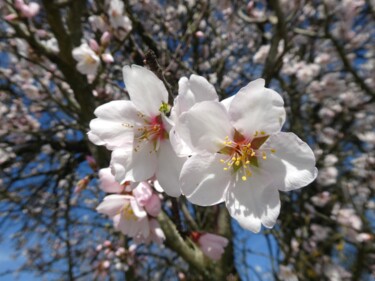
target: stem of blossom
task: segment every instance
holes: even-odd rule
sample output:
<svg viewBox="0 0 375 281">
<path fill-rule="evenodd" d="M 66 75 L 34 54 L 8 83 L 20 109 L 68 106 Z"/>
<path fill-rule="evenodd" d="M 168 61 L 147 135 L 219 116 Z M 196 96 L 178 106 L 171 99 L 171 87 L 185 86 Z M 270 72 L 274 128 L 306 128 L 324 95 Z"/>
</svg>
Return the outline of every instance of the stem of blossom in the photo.
<svg viewBox="0 0 375 281">
<path fill-rule="evenodd" d="M 146 52 L 145 57 L 145 61 L 144 59 L 145 64 L 149 66 L 150 70 L 155 73 L 158 77 L 158 78 L 162 80 L 165 85 L 168 92 L 168 104 L 173 105 L 174 96 L 172 93 L 171 86 L 170 84 L 165 77 L 163 73 L 163 71 L 160 65 L 157 60 L 156 53 L 152 50 L 150 49 Z"/>
<path fill-rule="evenodd" d="M 172 222 L 165 212 L 162 211 L 158 216 L 158 219 L 161 227 L 166 236 L 165 245 L 177 253 L 191 266 L 200 272 L 205 278 L 205 280 L 215 280 L 212 273 L 208 269 L 208 262 L 205 258 L 202 252 L 197 248 L 193 248 L 188 245 L 180 235 L 176 228 L 175 224 Z"/>
<path fill-rule="evenodd" d="M 180 214 L 179 210 L 179 206 L 178 202 L 176 198 L 171 198 L 171 199 L 172 208 L 173 220 L 176 225 L 178 231 L 183 237 L 184 238 L 186 236 L 184 231 L 183 230 Z"/>
<path fill-rule="evenodd" d="M 232 261 L 234 260 L 233 249 L 231 221 L 227 208 L 224 206 L 220 206 L 217 221 L 218 230 L 218 234 L 228 239 L 229 242 L 222 257 L 219 262 L 220 262 L 220 266 L 217 266 L 219 276 L 220 276 L 219 280 L 225 280 L 226 276 L 232 275 L 233 276 L 237 276 L 237 272 Z"/>
<path fill-rule="evenodd" d="M 190 212 L 187 207 L 186 204 L 186 200 L 183 200 L 182 204 L 181 205 L 181 210 L 183 213 L 187 223 L 191 230 L 193 230 L 197 231 L 199 228 L 196 222 L 192 216 L 191 216 Z"/>
</svg>

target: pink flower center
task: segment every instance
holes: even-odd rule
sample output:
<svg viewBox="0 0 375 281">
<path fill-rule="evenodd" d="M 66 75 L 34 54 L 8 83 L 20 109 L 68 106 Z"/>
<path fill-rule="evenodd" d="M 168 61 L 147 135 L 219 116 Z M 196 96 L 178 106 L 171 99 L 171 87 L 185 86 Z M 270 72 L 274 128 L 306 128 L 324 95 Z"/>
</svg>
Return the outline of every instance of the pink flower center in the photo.
<svg viewBox="0 0 375 281">
<path fill-rule="evenodd" d="M 165 129 L 160 115 L 153 117 L 150 119 L 146 118 L 146 116 L 140 113 L 137 115 L 144 121 L 144 125 L 137 128 L 136 127 L 135 146 L 134 150 L 137 152 L 141 149 L 141 145 L 145 142 L 153 142 L 153 151 L 158 151 L 160 141 L 168 138 L 168 134 Z"/>
<path fill-rule="evenodd" d="M 233 137 L 233 140 L 229 140 L 228 135 L 225 139 L 223 143 L 225 146 L 218 152 L 221 154 L 228 155 L 229 157 L 225 159 L 220 159 L 221 163 L 225 164 L 224 171 L 232 170 L 234 173 L 238 172 L 242 174 L 241 179 L 244 181 L 246 181 L 248 177 L 252 176 L 251 168 L 255 167 L 259 168 L 258 158 L 265 160 L 267 159 L 267 149 L 261 148 L 262 145 L 266 142 L 269 137 L 266 133 L 262 131 L 254 134 L 253 138 L 247 138 L 245 137 L 236 130 Z M 272 154 L 276 151 L 273 149 L 268 149 Z"/>
</svg>

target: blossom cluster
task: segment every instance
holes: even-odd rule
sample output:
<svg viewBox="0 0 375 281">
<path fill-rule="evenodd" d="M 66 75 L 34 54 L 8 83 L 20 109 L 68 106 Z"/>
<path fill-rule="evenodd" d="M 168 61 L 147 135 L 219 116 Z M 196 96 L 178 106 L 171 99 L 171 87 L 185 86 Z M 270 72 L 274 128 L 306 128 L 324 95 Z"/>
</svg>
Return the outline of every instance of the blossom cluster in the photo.
<svg viewBox="0 0 375 281">
<path fill-rule="evenodd" d="M 109 172 L 121 187 L 126 185 L 132 195 L 108 195 L 97 209 L 113 218 L 115 227 L 132 236 L 141 233 L 145 239 L 151 228 L 144 226 L 139 226 L 144 232 L 125 225 L 124 221 L 129 221 L 129 217 L 141 220 L 148 215 L 155 216 L 157 212 L 149 212 L 143 198 L 150 198 L 152 192 L 146 182 L 152 180 L 156 180 L 166 194 L 173 197 L 184 195 L 191 203 L 202 206 L 211 206 L 224 202 L 231 216 L 238 221 L 241 226 L 254 232 L 259 232 L 262 224 L 269 229 L 274 226 L 280 211 L 279 191 L 288 191 L 300 188 L 312 182 L 317 175 L 314 154 L 308 145 L 292 133 L 280 132 L 286 117 L 283 99 L 278 93 L 265 87 L 265 82 L 262 78 L 251 82 L 236 94 L 220 102 L 214 87 L 204 77 L 193 75 L 181 78 L 179 82 L 179 89 L 172 108 L 168 103 L 168 92 L 164 84 L 153 72 L 137 65 L 123 67 L 124 82 L 131 100 L 120 100 L 101 105 L 94 112 L 97 118 L 91 121 L 88 136 L 95 145 L 105 145 L 112 153 Z"/>
</svg>

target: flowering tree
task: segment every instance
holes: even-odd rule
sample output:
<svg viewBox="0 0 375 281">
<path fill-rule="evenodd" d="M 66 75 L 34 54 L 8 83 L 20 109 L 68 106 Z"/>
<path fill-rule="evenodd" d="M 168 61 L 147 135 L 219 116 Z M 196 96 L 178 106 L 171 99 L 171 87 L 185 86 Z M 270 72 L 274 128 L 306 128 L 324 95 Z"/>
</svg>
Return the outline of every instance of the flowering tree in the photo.
<svg viewBox="0 0 375 281">
<path fill-rule="evenodd" d="M 375 275 L 374 220 L 375 164 L 374 57 L 375 3 L 371 1 L 286 1 L 282 0 L 252 1 L 60 0 L 6 0 L 1 2 L 0 129 L 0 224 L 4 241 L 11 241 L 15 251 L 27 258 L 17 271 L 31 271 L 48 279 L 87 280 L 249 280 L 371 280 Z M 254 239 L 263 238 L 265 262 L 257 263 L 249 257 L 256 255 Z M 5 268 L 1 275 L 11 274 Z"/>
</svg>

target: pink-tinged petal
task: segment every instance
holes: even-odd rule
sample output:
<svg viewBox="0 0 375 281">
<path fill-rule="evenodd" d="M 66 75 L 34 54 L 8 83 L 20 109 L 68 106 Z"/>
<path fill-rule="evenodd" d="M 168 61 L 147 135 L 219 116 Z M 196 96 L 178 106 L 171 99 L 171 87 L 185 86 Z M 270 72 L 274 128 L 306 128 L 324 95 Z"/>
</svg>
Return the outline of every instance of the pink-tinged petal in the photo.
<svg viewBox="0 0 375 281">
<path fill-rule="evenodd" d="M 137 111 L 131 101 L 113 101 L 102 105 L 97 108 L 94 113 L 99 118 L 93 119 L 90 123 L 90 131 L 88 136 L 92 142 L 98 145 L 102 145 L 105 144 L 107 148 L 112 150 L 118 147 L 131 146 L 133 145 L 134 135 L 134 130 L 132 126 L 138 125 L 139 120 L 137 115 Z"/>
<path fill-rule="evenodd" d="M 133 194 L 137 201 L 140 206 L 145 206 L 150 199 L 153 193 L 151 188 L 149 184 L 146 182 L 140 182 L 133 191 Z"/>
<path fill-rule="evenodd" d="M 114 176 L 112 175 L 111 170 L 110 168 L 103 168 L 105 169 L 100 169 L 99 174 L 100 188 L 104 191 L 108 193 L 121 193 L 124 189 L 124 187 L 116 181 Z"/>
<path fill-rule="evenodd" d="M 240 179 L 233 184 L 228 190 L 226 197 L 226 205 L 231 216 L 238 221 L 239 224 L 244 228 L 256 233 L 260 231 L 262 223 L 267 228 L 273 227 L 276 221 L 280 211 L 280 203 L 278 190 L 274 187 L 271 179 L 270 178 L 271 175 L 254 169 L 252 177 L 251 175 L 245 182 Z"/>
<path fill-rule="evenodd" d="M 276 187 L 277 187 L 282 191 L 289 191 L 303 187 L 311 183 L 316 177 L 318 173 L 314 163 L 316 163 L 314 154 L 310 147 L 293 133 L 287 133 L 282 132 L 270 136 L 266 143 L 264 145 L 264 149 L 273 149 L 275 153 L 267 153 L 267 160 L 260 161 L 260 168 L 269 171 L 272 175 Z"/>
<path fill-rule="evenodd" d="M 157 194 L 153 194 L 150 199 L 147 203 L 144 208 L 146 208 L 145 209 L 149 215 L 154 217 L 158 216 L 161 210 L 161 201 L 158 195 Z"/>
<path fill-rule="evenodd" d="M 218 204 L 224 201 L 226 191 L 228 187 L 231 177 L 231 171 L 223 171 L 224 164 L 220 162 L 224 155 L 218 154 L 199 154 L 191 157 L 186 161 L 182 169 L 180 179 L 182 192 L 191 203 L 203 206 L 209 206 Z"/>
<path fill-rule="evenodd" d="M 224 146 L 223 143 L 226 137 L 231 137 L 233 134 L 233 127 L 230 122 L 228 114 L 223 105 L 218 102 L 210 101 L 205 101 L 195 105 L 188 111 L 181 115 L 175 127 L 177 133 L 182 140 L 197 153 L 208 151 L 209 152 L 214 153 L 220 150 Z"/>
<path fill-rule="evenodd" d="M 142 144 L 142 148 L 136 151 L 124 149 L 117 149 L 113 151 L 111 161 L 111 168 L 113 173 L 115 177 L 118 182 L 123 183 L 126 181 L 130 181 L 137 182 L 146 181 L 152 177 L 155 173 L 157 166 L 157 156 L 152 143 L 150 142 L 146 142 Z"/>
<path fill-rule="evenodd" d="M 228 243 L 228 239 L 218 235 L 208 233 L 204 233 L 206 234 L 201 235 L 198 241 L 198 242 L 203 253 L 210 258 L 215 261 L 219 260 L 224 252 L 224 248 L 226 247 Z"/>
<path fill-rule="evenodd" d="M 139 221 L 140 225 L 138 233 L 145 238 L 148 238 L 150 235 L 150 230 L 149 219 L 146 217 Z"/>
<path fill-rule="evenodd" d="M 105 197 L 104 198 L 101 204 L 100 203 L 96 209 L 96 210 L 101 213 L 108 215 L 109 217 L 113 217 L 118 213 L 119 213 L 124 205 L 130 198 L 129 196 L 123 195 L 109 195 Z"/>
<path fill-rule="evenodd" d="M 135 199 L 134 197 L 132 200 L 130 200 L 131 207 L 134 214 L 137 218 L 143 218 L 147 216 L 147 212 L 145 211 L 143 207 L 141 207 Z"/>
<path fill-rule="evenodd" d="M 170 196 L 177 197 L 181 195 L 181 192 L 179 179 L 181 170 L 184 163 L 186 159 L 185 157 L 178 157 L 172 147 L 168 140 L 165 140 L 160 143 L 160 146 L 158 152 L 156 177 L 159 183 L 162 187 L 165 192 Z"/>
<path fill-rule="evenodd" d="M 123 74 L 124 78 L 125 86 L 129 93 L 130 98 L 135 105 L 137 109 L 144 114 L 152 117 L 156 116 L 160 114 L 159 110 L 162 103 L 167 103 L 168 99 L 168 93 L 163 83 L 154 73 L 147 69 L 143 67 L 136 65 L 126 66 L 123 69 Z"/>
<path fill-rule="evenodd" d="M 174 102 L 174 105 L 172 109 L 171 116 L 176 119 L 179 116 L 184 112 L 188 110 L 195 104 L 199 102 L 206 101 L 218 101 L 218 97 L 214 86 L 209 83 L 204 77 L 192 74 L 189 79 L 182 77 L 179 81 L 179 93 Z"/>
<path fill-rule="evenodd" d="M 284 103 L 282 98 L 279 94 L 272 90 L 264 87 L 265 83 L 263 79 L 257 79 L 243 88 L 236 94 L 231 103 L 229 109 L 229 114 L 235 128 L 244 135 L 249 137 L 256 133 L 256 131 L 263 132 L 268 135 L 279 132 L 285 120 L 286 113 L 284 107 Z"/>
</svg>

